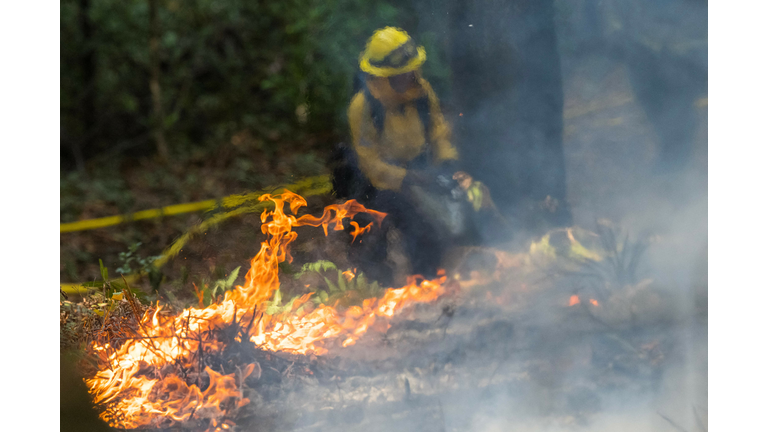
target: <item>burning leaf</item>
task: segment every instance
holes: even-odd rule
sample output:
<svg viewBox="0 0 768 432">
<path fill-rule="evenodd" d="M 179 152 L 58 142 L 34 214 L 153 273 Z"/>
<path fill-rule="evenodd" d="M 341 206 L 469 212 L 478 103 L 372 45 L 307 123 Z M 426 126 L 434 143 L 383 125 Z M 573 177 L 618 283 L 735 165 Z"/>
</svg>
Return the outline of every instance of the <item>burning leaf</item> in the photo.
<svg viewBox="0 0 768 432">
<path fill-rule="evenodd" d="M 266 313 L 270 315 L 276 315 L 281 313 L 282 299 L 282 295 L 279 289 L 275 291 L 273 299 L 271 302 L 267 302 Z"/>
<path fill-rule="evenodd" d="M 355 273 L 349 270 L 342 272 L 342 274 L 348 282 L 352 280 L 355 276 Z"/>
</svg>

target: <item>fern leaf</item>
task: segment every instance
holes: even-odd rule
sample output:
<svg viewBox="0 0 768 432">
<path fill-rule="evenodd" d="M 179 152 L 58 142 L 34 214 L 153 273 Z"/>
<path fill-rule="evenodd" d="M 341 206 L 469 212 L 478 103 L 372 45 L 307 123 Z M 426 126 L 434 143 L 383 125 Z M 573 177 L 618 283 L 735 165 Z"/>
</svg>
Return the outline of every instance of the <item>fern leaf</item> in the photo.
<svg viewBox="0 0 768 432">
<path fill-rule="evenodd" d="M 348 289 L 347 283 L 345 277 L 341 271 L 339 271 L 338 274 L 338 285 L 341 292 L 346 292 Z"/>
<path fill-rule="evenodd" d="M 321 260 L 311 263 L 307 263 L 302 266 L 301 271 L 295 274 L 294 278 L 298 279 L 299 278 L 308 272 L 319 273 L 329 270 L 337 270 L 336 265 L 332 262 L 325 260 Z"/>
<path fill-rule="evenodd" d="M 326 277 L 324 277 L 324 279 L 329 288 L 330 292 L 333 293 L 339 291 L 339 288 L 335 285 Z"/>
<path fill-rule="evenodd" d="M 108 270 L 103 264 L 102 260 L 100 258 L 99 260 L 100 274 L 102 276 L 102 280 L 106 283 L 109 279 L 108 274 Z"/>
<path fill-rule="evenodd" d="M 224 289 L 227 290 L 231 289 L 234 283 L 238 276 L 240 268 L 241 268 L 239 265 L 238 267 L 234 269 L 231 273 L 231 275 L 227 278 L 226 283 L 224 286 Z"/>
</svg>

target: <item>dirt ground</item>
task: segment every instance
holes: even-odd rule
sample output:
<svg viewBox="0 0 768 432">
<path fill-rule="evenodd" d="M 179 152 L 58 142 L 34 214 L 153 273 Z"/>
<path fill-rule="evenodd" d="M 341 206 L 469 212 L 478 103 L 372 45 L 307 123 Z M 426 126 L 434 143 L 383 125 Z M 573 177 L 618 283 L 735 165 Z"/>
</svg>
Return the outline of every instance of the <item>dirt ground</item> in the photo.
<svg viewBox="0 0 768 432">
<path fill-rule="evenodd" d="M 670 420 L 686 430 L 700 430 L 697 422 L 706 421 L 706 399 L 700 400 L 701 381 L 706 375 L 706 357 L 700 351 L 706 344 L 706 326 L 695 320 L 660 319 L 634 326 L 609 327 L 593 319 L 593 310 L 555 306 L 554 297 L 541 291 L 517 296 L 514 303 L 504 304 L 471 300 L 472 293 L 463 293 L 464 299 L 444 299 L 442 304 L 425 305 L 398 317 L 386 335 L 372 334 L 353 347 L 334 352 L 316 362 L 314 377 L 285 377 L 272 392 L 259 390 L 270 397 L 256 397 L 252 417 L 246 417 L 241 424 L 243 430 L 255 430 L 257 424 L 268 430 L 318 431 L 332 429 L 347 431 L 476 431 L 499 430 L 544 431 L 676 431 Z M 440 314 L 446 302 L 455 302 L 455 314 L 449 319 Z"/>
</svg>

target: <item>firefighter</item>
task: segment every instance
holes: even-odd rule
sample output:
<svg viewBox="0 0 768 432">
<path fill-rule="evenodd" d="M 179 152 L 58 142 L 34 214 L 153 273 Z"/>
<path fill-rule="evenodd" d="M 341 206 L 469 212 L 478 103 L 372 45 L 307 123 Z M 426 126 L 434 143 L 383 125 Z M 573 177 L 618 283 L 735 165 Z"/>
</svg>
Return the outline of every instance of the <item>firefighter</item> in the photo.
<svg viewBox="0 0 768 432">
<path fill-rule="evenodd" d="M 420 68 L 427 58 L 423 47 L 417 47 L 405 31 L 388 26 L 374 33 L 360 59 L 360 68 L 364 75 L 364 87 L 354 95 L 349 107 L 348 115 L 353 145 L 362 172 L 377 190 L 401 191 L 403 184 L 419 183 L 426 180 L 423 170 L 458 161 L 458 152 L 450 142 L 450 130 L 441 113 L 438 99 L 430 85 L 421 75 Z"/>
<path fill-rule="evenodd" d="M 424 47 L 418 47 L 405 31 L 390 26 L 374 32 L 359 59 L 360 68 L 359 87 L 349 104 L 348 115 L 353 148 L 347 156 L 353 168 L 334 175 L 334 186 L 338 194 L 357 199 L 371 208 L 389 213 L 385 222 L 399 230 L 401 241 L 414 273 L 429 277 L 435 274 L 440 263 L 441 253 L 447 243 L 466 233 L 458 209 L 452 207 L 463 205 L 471 209 L 468 200 L 449 200 L 451 187 L 457 190 L 455 178 L 459 154 L 450 141 L 450 129 L 441 112 L 439 100 L 420 70 L 426 59 Z M 386 239 L 373 239 L 352 254 L 365 269 L 367 264 L 386 262 Z M 388 280 L 387 275 L 373 274 L 373 278 Z"/>
</svg>

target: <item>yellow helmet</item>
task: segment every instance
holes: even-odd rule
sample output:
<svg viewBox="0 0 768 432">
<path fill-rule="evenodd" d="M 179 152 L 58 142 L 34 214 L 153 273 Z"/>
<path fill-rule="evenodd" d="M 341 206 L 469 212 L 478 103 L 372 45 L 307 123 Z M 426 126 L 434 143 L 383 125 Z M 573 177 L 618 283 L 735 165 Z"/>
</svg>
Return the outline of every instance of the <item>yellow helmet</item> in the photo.
<svg viewBox="0 0 768 432">
<path fill-rule="evenodd" d="M 424 47 L 417 47 L 411 38 L 404 30 L 393 27 L 386 27 L 376 31 L 367 43 L 366 48 L 361 54 L 359 64 L 362 71 L 375 76 L 388 77 L 413 71 L 419 68 L 426 60 L 426 53 Z"/>
</svg>

